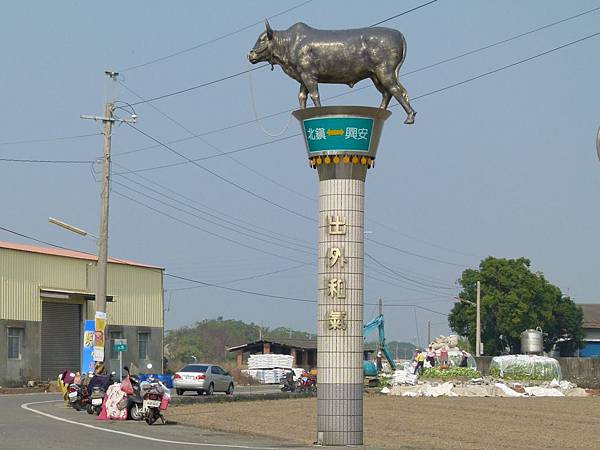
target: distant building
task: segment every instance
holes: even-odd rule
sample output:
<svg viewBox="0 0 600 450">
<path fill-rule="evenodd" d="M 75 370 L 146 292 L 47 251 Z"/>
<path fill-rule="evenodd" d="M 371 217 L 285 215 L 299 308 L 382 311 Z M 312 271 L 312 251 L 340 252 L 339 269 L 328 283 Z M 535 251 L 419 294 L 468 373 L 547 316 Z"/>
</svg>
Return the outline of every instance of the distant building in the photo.
<svg viewBox="0 0 600 450">
<path fill-rule="evenodd" d="M 88 253 L 4 242 L 0 242 L 0 337 L 0 386 L 19 385 L 28 380 L 53 380 L 66 368 L 80 371 L 84 320 L 94 320 L 97 256 Z M 114 339 L 128 339 L 128 351 L 123 353 L 123 364 L 141 367 L 151 362 L 158 372 L 162 369 L 163 345 L 163 268 L 110 257 L 108 267 L 107 305 L 108 325 L 106 332 L 105 361 L 111 370 L 118 370 L 118 354 L 112 349 Z"/>
<path fill-rule="evenodd" d="M 600 304 L 577 304 L 583 310 L 583 325 L 585 346 L 579 351 L 579 356 L 584 357 L 600 357 Z"/>
<path fill-rule="evenodd" d="M 293 356 L 293 366 L 298 367 L 309 368 L 317 366 L 317 339 L 270 339 L 266 338 L 232 347 L 226 349 L 230 352 L 235 352 L 237 356 L 237 366 L 242 367 L 248 355 L 253 354 L 284 354 Z M 364 355 L 365 359 L 370 359 L 370 355 L 374 352 L 373 346 L 369 344 L 365 344 Z"/>
</svg>

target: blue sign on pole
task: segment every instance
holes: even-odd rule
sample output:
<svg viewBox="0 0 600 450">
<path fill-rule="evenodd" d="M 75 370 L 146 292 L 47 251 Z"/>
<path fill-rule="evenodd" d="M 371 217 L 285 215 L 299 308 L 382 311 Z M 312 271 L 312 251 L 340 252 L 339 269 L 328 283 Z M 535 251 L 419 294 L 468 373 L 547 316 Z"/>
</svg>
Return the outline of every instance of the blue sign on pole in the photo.
<svg viewBox="0 0 600 450">
<path fill-rule="evenodd" d="M 94 347 L 95 320 L 86 320 L 84 324 L 84 329 L 82 350 L 81 369 L 82 374 L 94 371 L 94 362 L 92 354 Z"/>
</svg>

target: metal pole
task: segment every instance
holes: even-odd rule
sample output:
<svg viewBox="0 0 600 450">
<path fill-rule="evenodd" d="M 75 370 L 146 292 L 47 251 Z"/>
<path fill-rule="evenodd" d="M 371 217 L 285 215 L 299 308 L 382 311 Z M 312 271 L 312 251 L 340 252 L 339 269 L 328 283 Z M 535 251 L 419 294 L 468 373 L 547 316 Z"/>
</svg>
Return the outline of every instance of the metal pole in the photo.
<svg viewBox="0 0 600 450">
<path fill-rule="evenodd" d="M 121 381 L 123 380 L 122 373 L 123 369 L 121 368 L 123 367 L 122 362 L 122 351 L 119 351 L 119 380 Z"/>
<path fill-rule="evenodd" d="M 428 321 L 428 327 L 427 325 L 428 334 L 427 345 L 431 344 L 431 321 Z"/>
<path fill-rule="evenodd" d="M 476 309 L 476 356 L 481 356 L 481 333 L 480 310 L 480 281 L 477 281 L 476 290 L 477 290 Z"/>
<path fill-rule="evenodd" d="M 382 298 L 380 298 L 378 299 L 379 307 L 379 316 L 383 316 L 383 302 Z M 378 338 L 377 344 L 377 348 L 378 354 L 381 349 L 380 346 L 380 342 Z"/>
</svg>

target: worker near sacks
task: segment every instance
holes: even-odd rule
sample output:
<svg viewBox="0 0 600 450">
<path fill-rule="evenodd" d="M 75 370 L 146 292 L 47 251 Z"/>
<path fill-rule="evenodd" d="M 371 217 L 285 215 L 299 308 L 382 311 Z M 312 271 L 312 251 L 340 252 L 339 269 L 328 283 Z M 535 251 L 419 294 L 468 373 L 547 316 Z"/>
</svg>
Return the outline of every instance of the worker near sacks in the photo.
<svg viewBox="0 0 600 450">
<path fill-rule="evenodd" d="M 383 370 L 383 364 L 382 359 L 383 355 L 380 349 L 377 353 L 376 360 L 377 371 L 380 372 Z"/>
<path fill-rule="evenodd" d="M 426 360 L 430 365 L 431 367 L 435 367 L 435 363 L 436 355 L 435 351 L 434 351 L 432 346 L 431 343 L 428 347 L 428 349 L 426 355 Z"/>
<path fill-rule="evenodd" d="M 424 364 L 425 360 L 425 352 L 424 352 L 419 349 L 416 349 L 417 353 L 415 357 L 416 363 L 415 369 L 413 374 L 417 375 L 417 373 L 421 374 L 423 371 Z"/>
<path fill-rule="evenodd" d="M 449 367 L 449 350 L 447 345 L 446 345 L 440 349 L 440 358 L 439 360 L 440 362 L 440 368 L 443 369 L 448 369 Z"/>
</svg>

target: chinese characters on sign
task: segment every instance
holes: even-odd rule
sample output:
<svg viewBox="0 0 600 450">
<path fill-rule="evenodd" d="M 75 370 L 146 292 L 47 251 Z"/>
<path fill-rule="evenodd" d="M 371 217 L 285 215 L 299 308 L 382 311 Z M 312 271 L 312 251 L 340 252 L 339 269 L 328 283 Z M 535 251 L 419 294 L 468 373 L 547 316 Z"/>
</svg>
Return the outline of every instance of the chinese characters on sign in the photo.
<svg viewBox="0 0 600 450">
<path fill-rule="evenodd" d="M 329 315 L 328 322 L 329 320 L 329 330 L 346 330 L 346 312 L 332 311 Z"/>
<path fill-rule="evenodd" d="M 314 128 L 308 128 L 307 133 L 307 139 L 312 141 L 316 140 L 320 140 L 327 139 L 326 133 L 324 128 L 319 127 L 319 128 L 312 129 Z"/>
<path fill-rule="evenodd" d="M 368 135 L 369 130 L 366 128 L 347 127 L 345 131 L 345 139 L 366 140 Z"/>
</svg>

